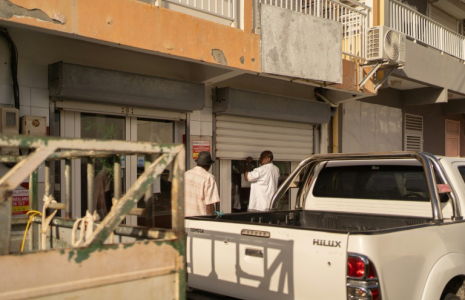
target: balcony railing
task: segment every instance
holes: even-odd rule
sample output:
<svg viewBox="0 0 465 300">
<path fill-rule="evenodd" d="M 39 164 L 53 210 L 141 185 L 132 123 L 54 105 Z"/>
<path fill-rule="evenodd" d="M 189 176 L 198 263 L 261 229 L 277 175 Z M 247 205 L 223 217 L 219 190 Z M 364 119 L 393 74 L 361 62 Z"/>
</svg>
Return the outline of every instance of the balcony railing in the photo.
<svg viewBox="0 0 465 300">
<path fill-rule="evenodd" d="M 462 60 L 465 60 L 465 48 L 464 50 L 465 37 L 447 28 L 434 20 L 423 15 L 406 5 L 396 1 L 390 0 L 389 9 L 389 24 L 385 24 L 393 29 L 403 33 L 412 38 Z"/>
<path fill-rule="evenodd" d="M 342 53 L 350 59 L 366 59 L 366 42 L 367 32 L 369 25 L 369 18 L 370 8 L 354 0 L 345 1 L 354 5 L 353 7 L 334 0 L 259 0 L 260 3 L 279 7 L 301 13 L 334 21 L 342 23 L 343 27 L 343 48 Z"/>
<path fill-rule="evenodd" d="M 233 26 L 236 26 L 237 12 L 237 0 L 157 0 L 160 5 L 166 6 L 173 5 L 183 7 L 209 15 L 218 19 L 222 19 L 228 22 Z"/>
</svg>

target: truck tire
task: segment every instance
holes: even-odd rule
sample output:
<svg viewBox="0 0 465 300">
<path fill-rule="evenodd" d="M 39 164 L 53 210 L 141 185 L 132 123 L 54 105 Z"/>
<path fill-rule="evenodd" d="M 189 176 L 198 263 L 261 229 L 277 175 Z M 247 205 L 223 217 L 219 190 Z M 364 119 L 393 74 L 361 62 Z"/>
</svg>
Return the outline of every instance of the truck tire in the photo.
<svg viewBox="0 0 465 300">
<path fill-rule="evenodd" d="M 461 300 L 461 298 L 460 298 L 454 294 L 450 293 L 448 293 L 444 298 L 443 300 Z"/>
</svg>

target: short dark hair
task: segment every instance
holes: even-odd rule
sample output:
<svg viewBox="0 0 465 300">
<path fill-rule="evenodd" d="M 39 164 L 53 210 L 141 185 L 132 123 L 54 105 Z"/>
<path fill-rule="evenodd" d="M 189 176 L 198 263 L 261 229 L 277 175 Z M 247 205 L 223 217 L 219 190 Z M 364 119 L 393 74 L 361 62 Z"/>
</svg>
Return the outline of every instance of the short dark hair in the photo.
<svg viewBox="0 0 465 300">
<path fill-rule="evenodd" d="M 260 155 L 261 158 L 270 158 L 270 161 L 273 161 L 273 153 L 271 152 L 272 151 L 267 150 L 263 151 Z"/>
</svg>

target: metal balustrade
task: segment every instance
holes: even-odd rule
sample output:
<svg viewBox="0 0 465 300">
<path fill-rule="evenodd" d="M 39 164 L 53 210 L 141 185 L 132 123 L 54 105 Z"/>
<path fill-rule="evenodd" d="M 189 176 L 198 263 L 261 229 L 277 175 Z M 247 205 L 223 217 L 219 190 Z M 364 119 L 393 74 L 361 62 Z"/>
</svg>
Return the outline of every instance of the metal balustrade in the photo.
<svg viewBox="0 0 465 300">
<path fill-rule="evenodd" d="M 390 0 L 389 7 L 389 24 L 385 24 L 393 29 L 403 33 L 415 40 L 419 41 L 457 58 L 465 60 L 465 48 L 464 50 L 465 37 L 449 29 L 430 18 L 416 11 L 410 7 L 397 1 Z"/>
<path fill-rule="evenodd" d="M 236 19 L 237 1 L 235 0 L 159 0 L 159 4 L 164 2 L 177 5 L 202 12 L 211 15 L 227 20 L 231 21 L 231 23 L 235 23 Z"/>
<path fill-rule="evenodd" d="M 369 26 L 369 19 L 370 7 L 364 5 L 356 1 L 351 0 L 346 2 L 354 5 L 354 7 L 347 5 L 337 1 L 329 0 L 257 0 L 262 4 L 272 5 L 297 12 L 338 22 L 342 23 L 343 27 L 343 46 L 342 53 L 350 59 L 366 59 L 366 39 Z"/>
</svg>

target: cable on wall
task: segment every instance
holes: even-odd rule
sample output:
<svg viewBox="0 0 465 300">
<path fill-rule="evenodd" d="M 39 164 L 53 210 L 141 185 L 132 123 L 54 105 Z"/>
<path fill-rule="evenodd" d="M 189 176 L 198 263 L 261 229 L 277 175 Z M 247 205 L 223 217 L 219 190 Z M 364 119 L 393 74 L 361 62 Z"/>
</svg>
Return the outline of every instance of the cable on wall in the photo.
<svg viewBox="0 0 465 300">
<path fill-rule="evenodd" d="M 7 42 L 11 55 L 10 63 L 13 86 L 14 102 L 15 108 L 19 109 L 20 107 L 19 91 L 19 87 L 17 75 L 18 71 L 18 52 L 17 48 L 15 44 L 11 38 L 7 30 L 8 29 L 3 28 L 1 29 L 0 30 L 0 34 Z"/>
</svg>

